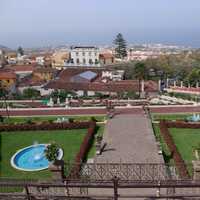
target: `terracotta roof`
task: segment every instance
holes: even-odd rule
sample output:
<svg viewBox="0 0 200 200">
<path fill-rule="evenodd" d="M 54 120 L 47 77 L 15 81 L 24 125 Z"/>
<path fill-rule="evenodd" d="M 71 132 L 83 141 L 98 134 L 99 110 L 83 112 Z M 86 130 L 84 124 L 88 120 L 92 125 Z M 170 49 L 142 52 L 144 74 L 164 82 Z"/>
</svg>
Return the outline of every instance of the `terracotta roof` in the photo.
<svg viewBox="0 0 200 200">
<path fill-rule="evenodd" d="M 41 67 L 34 69 L 34 72 L 39 73 L 43 73 L 47 72 L 48 73 L 53 73 L 57 72 L 57 70 L 53 68 L 49 67 Z"/>
<path fill-rule="evenodd" d="M 89 83 L 75 83 L 58 80 L 57 80 L 49 82 L 46 86 L 46 88 L 58 89 L 75 90 L 95 91 L 108 92 L 117 92 L 134 91 L 138 91 L 139 89 L 139 82 L 136 80 L 126 80 L 114 82 L 102 83 L 95 82 Z M 148 92 L 153 92 L 158 91 L 158 84 L 153 81 L 149 81 L 145 82 L 145 91 Z"/>
<path fill-rule="evenodd" d="M 108 91 L 112 92 L 129 91 L 138 90 L 138 82 L 136 81 L 131 82 L 133 83 L 128 82 L 118 81 L 119 82 L 105 83 L 99 83 L 95 82 L 91 83 L 80 83 L 68 82 L 56 80 L 47 84 L 47 88 L 57 89 L 76 90 L 96 91 Z"/>
<path fill-rule="evenodd" d="M 0 74 L 0 79 L 16 79 L 16 74 L 14 72 L 7 70 L 2 71 L 1 69 Z"/>
<path fill-rule="evenodd" d="M 11 65 L 9 66 L 4 67 L 11 70 L 13 70 L 14 72 L 27 71 L 33 71 L 36 67 L 36 65 Z"/>
<path fill-rule="evenodd" d="M 111 57 L 111 59 L 115 57 L 110 53 L 101 53 L 100 56 L 100 58 L 106 59 L 110 59 Z"/>
</svg>

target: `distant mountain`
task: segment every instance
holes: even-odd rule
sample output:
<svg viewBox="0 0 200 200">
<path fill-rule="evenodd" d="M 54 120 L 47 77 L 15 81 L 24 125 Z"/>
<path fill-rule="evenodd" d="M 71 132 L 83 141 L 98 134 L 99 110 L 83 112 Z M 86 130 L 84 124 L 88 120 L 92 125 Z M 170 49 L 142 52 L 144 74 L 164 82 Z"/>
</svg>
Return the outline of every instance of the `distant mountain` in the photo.
<svg viewBox="0 0 200 200">
<path fill-rule="evenodd" d="M 11 49 L 5 46 L 0 44 L 0 49 L 6 51 L 11 51 Z"/>
</svg>

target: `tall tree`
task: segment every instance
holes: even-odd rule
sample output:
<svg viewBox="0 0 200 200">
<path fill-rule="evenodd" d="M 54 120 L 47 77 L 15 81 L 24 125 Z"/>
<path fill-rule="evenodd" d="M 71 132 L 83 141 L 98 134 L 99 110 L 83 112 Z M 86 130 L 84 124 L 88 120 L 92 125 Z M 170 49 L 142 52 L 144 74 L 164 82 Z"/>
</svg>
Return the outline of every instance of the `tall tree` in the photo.
<svg viewBox="0 0 200 200">
<path fill-rule="evenodd" d="M 116 56 L 117 58 L 121 58 L 122 59 L 127 56 L 127 52 L 126 47 L 127 47 L 125 39 L 124 39 L 122 34 L 120 32 L 116 37 L 116 39 L 114 41 L 115 46 L 116 46 L 115 50 Z"/>
<path fill-rule="evenodd" d="M 24 55 L 24 51 L 22 47 L 20 45 L 18 49 L 17 48 L 17 53 L 21 55 L 22 57 Z"/>
<path fill-rule="evenodd" d="M 148 74 L 147 73 L 146 65 L 144 63 L 140 62 L 139 62 L 135 64 L 134 72 L 135 74 L 135 78 L 137 78 L 139 82 L 139 96 L 141 93 L 141 81 L 146 79 Z"/>
</svg>

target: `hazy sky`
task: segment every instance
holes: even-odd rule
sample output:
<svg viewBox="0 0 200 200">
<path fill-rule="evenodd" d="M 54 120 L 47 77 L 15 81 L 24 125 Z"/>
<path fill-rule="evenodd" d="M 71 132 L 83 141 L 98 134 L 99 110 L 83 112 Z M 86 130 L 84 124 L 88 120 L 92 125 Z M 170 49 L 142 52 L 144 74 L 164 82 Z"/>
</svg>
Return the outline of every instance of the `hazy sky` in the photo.
<svg viewBox="0 0 200 200">
<path fill-rule="evenodd" d="M 0 44 L 15 48 L 20 45 L 24 47 L 32 47 L 48 45 L 71 44 L 111 44 L 116 34 L 120 31 L 129 43 L 162 43 L 186 45 L 190 45 L 200 47 L 200 0 L 0 0 Z"/>
</svg>

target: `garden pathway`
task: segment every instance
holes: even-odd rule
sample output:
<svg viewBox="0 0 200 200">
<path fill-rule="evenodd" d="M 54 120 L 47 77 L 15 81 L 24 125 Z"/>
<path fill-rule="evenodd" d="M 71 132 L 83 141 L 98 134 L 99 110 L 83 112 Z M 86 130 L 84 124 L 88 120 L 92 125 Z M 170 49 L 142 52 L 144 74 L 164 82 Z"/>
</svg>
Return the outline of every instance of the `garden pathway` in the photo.
<svg viewBox="0 0 200 200">
<path fill-rule="evenodd" d="M 164 163 L 162 156 L 158 154 L 158 150 L 153 132 L 150 121 L 144 114 L 124 114 L 120 115 L 116 115 L 113 119 L 109 120 L 106 126 L 104 135 L 103 142 L 107 144 L 102 154 L 102 155 L 96 157 L 96 162 L 99 163 L 107 162 L 116 163 L 120 162 L 125 163 Z"/>
<path fill-rule="evenodd" d="M 112 119 L 109 120 L 106 126 L 103 141 L 103 143 L 107 143 L 105 149 L 102 154 L 96 157 L 95 162 L 98 163 L 120 163 L 118 162 L 125 163 L 164 163 L 162 156 L 158 154 L 158 149 L 151 125 L 150 120 L 144 114 L 140 113 L 141 114 L 121 114 L 116 116 Z M 147 194 L 156 195 L 157 189 L 122 189 L 118 192 L 122 195 L 143 195 Z M 91 193 L 100 194 L 112 194 L 114 191 L 110 191 L 103 189 L 105 190 L 90 190 Z M 138 199 L 147 199 L 145 198 L 139 198 Z M 135 200 L 138 198 L 133 199 Z"/>
</svg>

